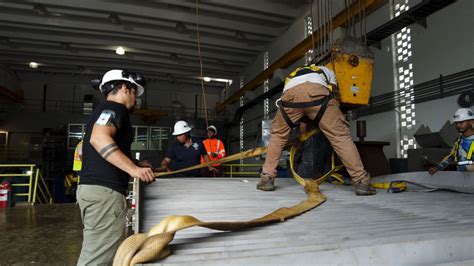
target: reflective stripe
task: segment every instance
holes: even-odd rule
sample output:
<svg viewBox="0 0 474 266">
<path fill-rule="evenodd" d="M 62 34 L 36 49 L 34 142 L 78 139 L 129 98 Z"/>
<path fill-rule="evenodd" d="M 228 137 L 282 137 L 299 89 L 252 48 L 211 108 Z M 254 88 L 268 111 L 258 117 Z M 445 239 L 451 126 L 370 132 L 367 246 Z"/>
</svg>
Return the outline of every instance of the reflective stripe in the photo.
<svg viewBox="0 0 474 266">
<path fill-rule="evenodd" d="M 458 162 L 458 159 L 459 149 L 461 145 L 460 144 L 462 140 L 463 139 L 459 138 L 458 139 L 455 144 L 453 148 L 454 161 L 457 162 Z M 470 145 L 468 152 L 467 150 L 467 154 L 466 158 L 467 160 L 471 160 L 474 152 L 474 141 L 472 141 Z"/>
<path fill-rule="evenodd" d="M 330 87 L 330 82 L 329 78 L 325 72 L 321 69 L 318 67 L 314 65 L 308 65 L 310 66 L 305 66 L 299 67 L 294 71 L 288 75 L 288 76 L 285 80 L 285 85 L 293 78 L 304 75 L 312 73 L 316 73 L 320 75 L 322 74 L 323 76 L 329 91 L 332 92 L 333 89 L 331 85 Z"/>
<path fill-rule="evenodd" d="M 474 141 L 472 141 L 470 145 L 469 152 L 468 150 L 467 156 L 467 160 L 471 160 L 472 158 L 472 157 L 474 150 Z"/>
<path fill-rule="evenodd" d="M 81 171 L 82 167 L 82 161 L 81 157 L 82 155 L 82 151 L 83 141 L 80 141 L 76 147 L 75 149 L 73 165 L 73 171 Z"/>
</svg>

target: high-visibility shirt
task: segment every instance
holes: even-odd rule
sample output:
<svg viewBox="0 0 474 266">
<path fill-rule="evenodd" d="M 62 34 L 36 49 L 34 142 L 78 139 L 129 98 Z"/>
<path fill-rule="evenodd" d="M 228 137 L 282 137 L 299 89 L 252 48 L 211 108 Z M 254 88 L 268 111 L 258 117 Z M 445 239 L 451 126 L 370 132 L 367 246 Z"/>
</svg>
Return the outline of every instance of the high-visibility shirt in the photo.
<svg viewBox="0 0 474 266">
<path fill-rule="evenodd" d="M 81 140 L 77 145 L 75 149 L 74 156 L 73 167 L 73 171 L 77 171 L 75 172 L 81 171 L 82 167 L 82 151 L 83 141 Z"/>
<path fill-rule="evenodd" d="M 439 170 L 441 170 L 453 163 L 457 164 L 459 162 L 472 162 L 474 158 L 473 159 L 474 149 L 474 135 L 467 137 L 461 137 L 457 139 L 451 151 L 436 167 Z M 458 171 L 469 171 L 474 172 L 474 163 L 469 165 L 456 165 Z"/>
<path fill-rule="evenodd" d="M 283 92 L 284 93 L 289 89 L 306 82 L 316 83 L 320 84 L 325 87 L 332 93 L 333 88 L 331 84 L 337 84 L 336 76 L 334 72 L 328 68 L 323 66 L 317 66 L 313 64 L 311 65 L 303 66 L 298 68 L 292 72 L 286 77 Z"/>
<path fill-rule="evenodd" d="M 211 161 L 212 161 L 226 157 L 226 153 L 224 145 L 222 141 L 218 139 L 206 139 L 202 142 Z M 212 156 L 211 154 L 216 152 L 217 156 Z M 201 156 L 201 163 L 205 162 L 203 158 Z M 216 164 L 212 166 L 218 166 L 221 164 Z"/>
</svg>

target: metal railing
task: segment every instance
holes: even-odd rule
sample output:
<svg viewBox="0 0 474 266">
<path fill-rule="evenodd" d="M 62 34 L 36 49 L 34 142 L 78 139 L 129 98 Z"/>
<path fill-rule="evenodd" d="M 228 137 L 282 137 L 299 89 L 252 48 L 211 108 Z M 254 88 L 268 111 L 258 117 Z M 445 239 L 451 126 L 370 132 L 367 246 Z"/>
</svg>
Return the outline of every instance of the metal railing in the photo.
<svg viewBox="0 0 474 266">
<path fill-rule="evenodd" d="M 20 103 L 4 101 L 0 100 L 0 111 L 5 112 L 56 112 L 79 113 L 84 113 L 84 106 L 83 102 L 79 102 L 55 100 L 48 100 L 44 101 L 40 99 L 25 99 Z M 206 117 L 206 110 L 207 112 L 207 116 L 209 120 L 225 120 L 226 116 L 226 113 L 216 113 L 214 108 L 210 107 L 205 110 L 204 108 L 190 108 L 169 106 L 153 105 L 148 105 L 145 109 L 165 112 L 167 117 L 174 119 L 181 119 L 202 118 Z"/>
<path fill-rule="evenodd" d="M 237 176 L 256 176 L 256 177 L 260 175 L 260 171 L 259 171 L 262 166 L 262 164 L 242 164 L 236 163 L 238 164 L 222 164 L 223 167 L 227 167 L 229 171 L 222 172 L 226 175 L 232 178 L 232 177 Z"/>
<path fill-rule="evenodd" d="M 35 164 L 0 164 L 0 168 L 16 168 L 17 171 L 13 173 L 1 173 L 0 178 L 8 178 L 27 177 L 28 182 L 24 183 L 16 183 L 12 182 L 12 187 L 27 187 L 27 192 L 13 194 L 17 197 L 27 197 L 27 201 L 30 205 L 34 205 L 37 201 L 41 203 L 53 203 L 53 199 L 48 187 L 43 177 L 39 168 L 37 168 Z M 17 173 L 20 171 L 25 173 Z M 37 193 L 38 189 L 40 193 Z"/>
</svg>

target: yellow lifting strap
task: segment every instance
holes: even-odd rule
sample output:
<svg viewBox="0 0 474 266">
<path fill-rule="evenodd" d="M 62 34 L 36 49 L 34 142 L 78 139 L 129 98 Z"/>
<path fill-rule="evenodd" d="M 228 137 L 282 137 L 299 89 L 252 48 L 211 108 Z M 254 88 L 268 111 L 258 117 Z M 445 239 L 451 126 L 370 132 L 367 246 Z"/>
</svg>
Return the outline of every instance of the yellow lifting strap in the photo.
<svg viewBox="0 0 474 266">
<path fill-rule="evenodd" d="M 374 188 L 378 189 L 382 189 L 389 190 L 391 187 L 392 189 L 394 188 L 398 189 L 399 192 L 404 191 L 407 189 L 407 185 L 406 182 L 400 181 L 402 182 L 379 182 L 371 183 L 371 186 Z"/>
<path fill-rule="evenodd" d="M 286 220 L 299 215 L 316 207 L 323 203 L 327 198 L 319 191 L 319 184 L 333 172 L 343 166 L 335 166 L 333 159 L 331 171 L 321 177 L 312 180 L 304 179 L 298 175 L 293 168 L 293 160 L 297 149 L 292 145 L 290 155 L 290 162 L 293 176 L 298 183 L 302 185 L 307 195 L 307 199 L 294 206 L 280 208 L 271 213 L 256 219 L 248 221 L 222 222 L 204 222 L 192 216 L 184 215 L 170 215 L 151 228 L 147 233 L 143 233 L 135 234 L 129 237 L 121 244 L 114 257 L 113 265 L 132 265 L 159 260 L 171 254 L 167 246 L 173 239 L 177 231 L 195 226 L 199 226 L 211 229 L 223 231 L 233 231 L 280 222 L 284 222 Z M 267 151 L 264 147 L 247 151 L 214 161 L 173 172 L 155 173 L 157 177 L 191 170 L 211 165 L 216 163 L 223 163 L 242 158 L 257 156 Z M 304 141 L 319 131 L 316 129 L 300 136 L 299 140 Z"/>
</svg>

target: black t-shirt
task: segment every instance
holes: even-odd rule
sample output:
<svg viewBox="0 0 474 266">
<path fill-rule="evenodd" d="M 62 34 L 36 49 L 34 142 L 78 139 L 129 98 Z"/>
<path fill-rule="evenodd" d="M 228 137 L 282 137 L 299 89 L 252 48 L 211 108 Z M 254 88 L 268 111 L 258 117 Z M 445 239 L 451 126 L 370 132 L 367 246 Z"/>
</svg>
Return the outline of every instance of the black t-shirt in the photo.
<svg viewBox="0 0 474 266">
<path fill-rule="evenodd" d="M 195 165 L 200 164 L 200 156 L 206 153 L 205 149 L 201 142 L 192 141 L 192 143 L 188 148 L 178 142 L 171 144 L 165 156 L 171 159 L 170 168 L 173 170 L 178 170 Z M 195 169 L 197 170 L 193 170 L 181 173 L 179 176 L 200 176 L 200 169 Z"/>
<path fill-rule="evenodd" d="M 86 131 L 83 144 L 83 162 L 80 179 L 80 184 L 99 185 L 110 188 L 125 195 L 129 179 L 129 175 L 115 166 L 103 159 L 90 143 L 90 139 L 93 127 L 96 122 L 100 123 L 109 117 L 117 129 L 116 133 L 113 139 L 120 149 L 127 157 L 131 158 L 131 145 L 133 141 L 133 131 L 130 121 L 129 112 L 125 105 L 111 101 L 107 101 L 95 109 L 91 115 L 86 127 Z"/>
</svg>

